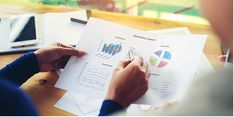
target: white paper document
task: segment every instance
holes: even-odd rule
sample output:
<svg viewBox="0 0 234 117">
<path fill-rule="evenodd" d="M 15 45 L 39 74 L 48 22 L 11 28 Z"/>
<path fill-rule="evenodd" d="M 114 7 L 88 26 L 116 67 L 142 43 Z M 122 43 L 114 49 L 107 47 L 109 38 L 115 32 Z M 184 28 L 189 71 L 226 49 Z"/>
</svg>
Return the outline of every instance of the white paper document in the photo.
<svg viewBox="0 0 234 117">
<path fill-rule="evenodd" d="M 122 60 L 128 58 L 128 53 L 129 49 L 133 49 L 134 52 L 142 56 L 147 63 L 149 64 L 151 72 L 149 83 L 149 89 L 146 94 L 139 99 L 136 103 L 141 104 L 160 105 L 164 103 L 165 101 L 181 99 L 187 88 L 193 79 L 194 74 L 197 68 L 200 57 L 207 37 L 203 35 L 168 35 L 150 34 L 143 31 L 105 21 L 93 18 L 91 18 L 88 23 L 78 43 L 77 48 L 81 50 L 85 50 L 88 54 L 81 58 L 71 57 L 55 86 L 67 90 L 77 93 L 90 96 L 97 96 L 103 99 L 106 94 L 109 83 L 111 79 L 112 71 L 121 59 Z"/>
<path fill-rule="evenodd" d="M 86 115 L 98 115 L 100 110 L 101 105 L 100 104 L 96 105 L 95 103 L 92 108 L 88 108 L 86 107 L 90 107 L 93 105 L 89 105 L 90 103 L 86 105 L 82 104 L 80 104 L 76 101 L 81 100 L 82 100 L 87 98 L 88 97 L 84 95 L 80 95 L 77 97 L 73 95 L 78 95 L 78 94 L 71 92 L 66 92 L 63 96 L 55 105 L 55 107 L 56 107 L 65 111 L 72 113 L 76 115 L 81 115 L 79 116 Z M 86 110 L 84 112 L 84 109 L 88 109 Z M 84 108 L 81 107 L 84 106 Z M 95 105 L 95 109 L 94 107 Z"/>
<path fill-rule="evenodd" d="M 73 18 L 71 17 L 86 21 L 87 19 L 86 12 L 84 11 L 74 11 L 76 12 L 60 13 L 48 13 L 42 16 L 42 27 L 43 31 L 44 43 L 46 45 L 56 42 L 60 42 L 60 43 L 72 45 L 76 45 L 81 34 L 85 26 L 84 24 L 80 24 L 75 22 L 73 22 L 69 19 Z"/>
<path fill-rule="evenodd" d="M 71 93 L 72 97 L 74 98 L 78 108 L 80 109 L 83 114 L 85 114 L 97 111 L 99 112 L 100 109 L 102 104 L 103 99 L 97 96 L 92 96 L 84 95 L 76 93 Z"/>
<path fill-rule="evenodd" d="M 191 34 L 188 28 L 186 27 L 177 27 L 179 28 L 174 28 L 164 29 L 158 30 L 146 31 L 152 34 L 165 35 L 175 35 L 173 34 L 178 35 L 187 35 Z"/>
<path fill-rule="evenodd" d="M 209 61 L 204 52 L 202 52 L 199 62 L 199 63 L 195 76 L 196 78 L 200 78 L 206 75 L 215 71 L 215 70 Z M 191 33 L 187 27 L 180 27 L 176 28 L 172 28 L 168 29 L 158 30 L 146 31 L 152 34 L 168 35 L 176 34 L 177 35 L 187 35 L 191 34 Z"/>
<path fill-rule="evenodd" d="M 86 103 L 88 104 L 84 105 L 83 104 L 82 100 L 86 100 L 86 98 L 92 99 L 94 98 L 89 98 L 89 96 L 78 96 L 74 98 L 73 94 L 80 95 L 76 93 L 71 93 L 67 92 L 56 104 L 55 107 L 57 107 L 64 110 L 72 113 L 78 115 L 98 115 L 100 108 L 101 105 L 97 103 L 96 104 L 92 104 Z M 204 76 L 204 75 L 213 71 L 214 71 L 214 69 L 207 58 L 203 52 L 202 54 L 199 63 L 198 68 L 195 75 L 198 77 Z M 173 28 L 160 30 L 148 31 L 149 32 L 153 34 L 160 34 L 165 35 L 170 34 L 168 35 L 175 34 L 191 34 L 187 27 L 180 27 L 178 28 Z M 136 111 L 141 111 L 145 109 L 146 108 L 145 105 L 140 105 L 132 104 L 127 110 L 128 113 L 133 113 Z M 60 77 L 62 70 L 60 70 L 58 71 L 57 72 Z M 88 112 L 87 113 L 83 113 L 81 110 L 82 107 L 84 107 L 83 110 L 84 111 Z M 97 110 L 93 111 L 89 111 L 95 108 Z M 87 108 L 91 106 L 93 107 L 91 108 Z M 74 103 L 69 103 L 72 101 Z M 96 99 L 92 100 L 95 101 L 95 100 Z M 147 108 L 149 108 L 148 105 Z M 143 106 L 143 108 L 141 107 Z"/>
</svg>

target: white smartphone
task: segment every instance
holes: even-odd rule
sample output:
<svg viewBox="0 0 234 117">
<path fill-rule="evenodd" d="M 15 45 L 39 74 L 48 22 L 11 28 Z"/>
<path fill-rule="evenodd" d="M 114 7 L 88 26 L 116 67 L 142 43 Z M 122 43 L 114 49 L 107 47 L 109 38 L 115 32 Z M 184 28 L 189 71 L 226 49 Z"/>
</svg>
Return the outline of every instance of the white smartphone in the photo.
<svg viewBox="0 0 234 117">
<path fill-rule="evenodd" d="M 7 23 L 9 26 L 9 32 L 7 37 L 8 37 L 9 42 L 9 46 L 13 48 L 23 47 L 28 46 L 32 46 L 37 44 L 39 40 L 38 39 L 38 34 L 37 19 L 35 15 L 31 14 L 27 14 L 25 15 L 17 15 L 8 17 L 3 19 L 1 23 Z"/>
</svg>

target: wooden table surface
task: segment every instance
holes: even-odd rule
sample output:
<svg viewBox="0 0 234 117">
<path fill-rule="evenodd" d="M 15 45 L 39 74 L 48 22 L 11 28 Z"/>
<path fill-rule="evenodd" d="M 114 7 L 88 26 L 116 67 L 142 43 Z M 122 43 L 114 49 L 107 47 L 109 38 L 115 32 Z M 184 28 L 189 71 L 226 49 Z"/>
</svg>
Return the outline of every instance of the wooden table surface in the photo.
<svg viewBox="0 0 234 117">
<path fill-rule="evenodd" d="M 208 36 L 204 50 L 204 52 L 208 58 L 209 60 L 216 69 L 222 67 L 222 63 L 218 62 L 218 56 L 222 54 L 221 53 L 220 43 L 218 40 L 218 38 L 211 29 L 210 26 L 193 24 L 180 22 L 169 21 L 158 19 L 139 17 L 141 16 L 130 16 L 130 15 L 114 13 L 104 12 L 92 10 L 91 15 L 93 17 L 111 21 L 132 27 L 145 30 L 153 30 L 169 28 L 178 27 L 188 27 L 190 31 L 194 34 L 207 34 Z M 54 106 L 57 101 L 62 97 L 65 92 L 64 90 L 58 89 L 54 87 L 54 85 L 58 79 L 58 75 L 56 73 L 52 72 L 48 72 L 46 73 L 40 73 L 35 75 L 22 85 L 21 87 L 32 99 L 34 101 L 37 108 L 41 115 L 53 116 L 54 115 L 73 115 L 73 114 L 66 112 L 55 107 Z M 19 53 L 21 54 L 16 54 L 0 55 L 0 67 L 2 67 L 9 63 L 13 61 L 18 57 L 22 55 L 24 53 Z M 46 80 L 47 82 L 43 84 L 39 82 L 42 80 Z M 24 69 L 27 70 L 27 68 Z"/>
</svg>

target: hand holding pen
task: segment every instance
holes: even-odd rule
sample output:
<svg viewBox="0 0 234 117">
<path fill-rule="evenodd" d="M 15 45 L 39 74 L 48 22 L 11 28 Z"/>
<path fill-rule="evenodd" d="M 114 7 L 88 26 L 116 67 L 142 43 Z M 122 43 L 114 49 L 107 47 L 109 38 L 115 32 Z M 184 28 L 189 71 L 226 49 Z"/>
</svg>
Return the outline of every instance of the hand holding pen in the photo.
<svg viewBox="0 0 234 117">
<path fill-rule="evenodd" d="M 143 95 L 145 94 L 145 93 L 148 89 L 148 81 L 150 76 L 150 72 L 148 68 L 148 64 L 145 62 L 144 62 L 143 58 L 139 56 L 134 56 L 133 58 L 133 52 L 131 51 L 129 51 L 129 60 L 120 61 L 119 65 L 114 69 L 111 82 L 109 86 L 107 96 L 106 94 L 106 99 L 115 101 L 122 105 L 123 107 L 127 108 L 130 104 L 134 102 Z"/>
</svg>

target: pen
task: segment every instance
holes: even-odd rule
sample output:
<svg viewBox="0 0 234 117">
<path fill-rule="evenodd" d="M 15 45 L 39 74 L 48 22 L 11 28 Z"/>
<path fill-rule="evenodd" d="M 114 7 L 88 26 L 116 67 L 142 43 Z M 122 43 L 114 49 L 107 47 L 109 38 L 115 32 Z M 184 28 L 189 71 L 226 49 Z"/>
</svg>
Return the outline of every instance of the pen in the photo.
<svg viewBox="0 0 234 117">
<path fill-rule="evenodd" d="M 228 49 L 226 55 L 225 63 L 230 62 L 229 60 L 230 56 L 229 58 L 230 53 L 230 49 Z"/>
<path fill-rule="evenodd" d="M 82 20 L 74 18 L 69 19 L 74 22 L 83 24 L 87 24 L 87 21 Z"/>
<path fill-rule="evenodd" d="M 133 61 L 133 57 L 132 50 L 129 50 L 128 52 L 129 58 L 132 62 Z"/>
<path fill-rule="evenodd" d="M 12 45 L 11 48 L 19 48 L 26 47 L 35 46 L 37 44 L 29 44 L 27 45 Z"/>
</svg>

